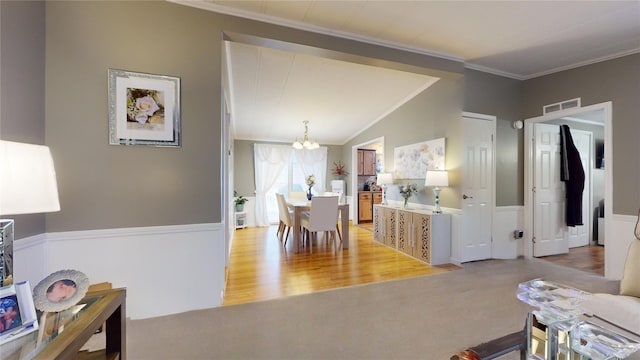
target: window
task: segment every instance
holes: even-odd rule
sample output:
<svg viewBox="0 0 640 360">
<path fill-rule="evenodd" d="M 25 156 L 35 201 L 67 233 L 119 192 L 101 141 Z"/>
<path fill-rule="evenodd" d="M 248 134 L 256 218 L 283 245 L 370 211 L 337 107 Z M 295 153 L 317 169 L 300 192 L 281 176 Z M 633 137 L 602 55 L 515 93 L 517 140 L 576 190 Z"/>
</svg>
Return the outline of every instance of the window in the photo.
<svg viewBox="0 0 640 360">
<path fill-rule="evenodd" d="M 267 226 L 279 221 L 278 208 L 275 193 L 283 193 L 288 199 L 293 192 L 303 193 L 308 190 L 305 180 L 306 176 L 313 174 L 316 178 L 316 183 L 312 189 L 312 194 L 319 194 L 325 192 L 325 185 L 327 162 L 327 147 L 311 150 L 295 150 L 288 146 L 280 145 L 254 144 L 256 195 L 256 226 Z"/>
</svg>

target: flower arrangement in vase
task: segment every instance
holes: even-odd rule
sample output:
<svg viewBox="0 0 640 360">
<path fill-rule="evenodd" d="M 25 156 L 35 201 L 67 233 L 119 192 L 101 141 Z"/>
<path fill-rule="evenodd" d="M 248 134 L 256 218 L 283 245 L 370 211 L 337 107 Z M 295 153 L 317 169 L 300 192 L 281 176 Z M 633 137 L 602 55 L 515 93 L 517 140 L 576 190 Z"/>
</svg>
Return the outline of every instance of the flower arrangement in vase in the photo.
<svg viewBox="0 0 640 360">
<path fill-rule="evenodd" d="M 417 185 L 415 184 L 409 184 L 405 185 L 401 185 L 399 189 L 400 194 L 404 199 L 404 203 L 402 207 L 406 209 L 408 204 L 408 200 L 416 191 L 417 193 Z"/>
<path fill-rule="evenodd" d="M 345 179 L 343 178 L 349 174 L 349 173 L 346 169 L 344 164 L 340 161 L 336 162 L 334 162 L 334 166 L 333 173 L 336 179 L 340 180 Z"/>
<path fill-rule="evenodd" d="M 312 174 L 305 178 L 305 183 L 306 183 L 308 187 L 307 198 L 309 200 L 311 200 L 312 196 L 311 190 L 312 188 L 315 184 L 315 176 Z"/>
</svg>

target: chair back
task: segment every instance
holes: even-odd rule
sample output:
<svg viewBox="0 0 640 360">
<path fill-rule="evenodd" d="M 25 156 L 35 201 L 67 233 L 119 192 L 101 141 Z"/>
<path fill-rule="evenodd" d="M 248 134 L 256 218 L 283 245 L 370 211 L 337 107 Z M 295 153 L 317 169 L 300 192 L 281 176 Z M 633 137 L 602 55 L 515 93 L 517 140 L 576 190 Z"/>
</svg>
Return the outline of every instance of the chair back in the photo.
<svg viewBox="0 0 640 360">
<path fill-rule="evenodd" d="M 344 203 L 344 198 L 342 192 L 330 192 L 326 191 L 328 192 L 323 192 L 325 193 L 321 195 L 324 196 L 337 196 L 339 204 L 340 204 Z"/>
<path fill-rule="evenodd" d="M 278 205 L 279 213 L 279 218 L 285 225 L 289 226 L 293 226 L 293 221 L 292 219 L 286 203 L 286 200 L 283 194 L 277 193 L 276 192 L 276 197 Z"/>
<path fill-rule="evenodd" d="M 335 231 L 338 218 L 338 196 L 313 196 L 311 202 L 310 217 L 310 226 L 309 231 Z"/>
</svg>

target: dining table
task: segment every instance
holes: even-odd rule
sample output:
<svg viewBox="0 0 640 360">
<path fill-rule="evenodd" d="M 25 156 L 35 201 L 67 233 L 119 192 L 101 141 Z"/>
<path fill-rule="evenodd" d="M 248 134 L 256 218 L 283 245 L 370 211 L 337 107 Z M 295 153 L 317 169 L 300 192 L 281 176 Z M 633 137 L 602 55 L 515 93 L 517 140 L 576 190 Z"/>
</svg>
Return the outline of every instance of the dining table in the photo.
<svg viewBox="0 0 640 360">
<path fill-rule="evenodd" d="M 288 200 L 287 203 L 288 208 L 292 210 L 294 214 L 293 223 L 293 227 L 294 231 L 293 236 L 295 252 L 300 252 L 301 242 L 301 227 L 300 225 L 302 213 L 310 211 L 311 207 L 311 201 L 303 200 Z M 349 203 L 339 203 L 338 208 L 340 215 L 340 231 L 342 239 L 342 249 L 349 249 Z"/>
</svg>

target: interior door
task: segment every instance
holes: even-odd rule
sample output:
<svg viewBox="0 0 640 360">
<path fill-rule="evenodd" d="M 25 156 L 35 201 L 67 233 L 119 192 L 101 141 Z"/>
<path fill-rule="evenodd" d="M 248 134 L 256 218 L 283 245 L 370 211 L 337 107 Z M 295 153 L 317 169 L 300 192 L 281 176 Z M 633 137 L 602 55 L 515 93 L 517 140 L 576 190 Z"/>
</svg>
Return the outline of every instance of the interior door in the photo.
<svg viewBox="0 0 640 360">
<path fill-rule="evenodd" d="M 568 238 L 565 233 L 564 196 L 564 184 L 560 179 L 560 134 L 558 125 L 534 124 L 534 152 L 535 156 L 534 173 L 534 213 L 533 256 L 537 257 L 555 254 L 567 253 L 569 248 Z"/>
<path fill-rule="evenodd" d="M 459 255 L 461 262 L 473 261 L 491 258 L 492 224 L 493 212 L 494 186 L 493 143 L 494 123 L 485 119 L 480 119 L 468 117 L 463 117 L 464 154 L 463 165 L 462 198 L 463 214 L 461 218 L 462 224 L 462 233 L 460 238 Z"/>
<path fill-rule="evenodd" d="M 571 133 L 574 143 L 580 154 L 582 165 L 585 175 L 584 191 L 582 201 L 582 216 L 584 225 L 580 226 L 568 227 L 569 248 L 587 246 L 591 240 L 592 230 L 592 225 L 591 184 L 591 168 L 593 152 L 592 149 L 592 133 L 588 131 L 571 129 Z"/>
</svg>

